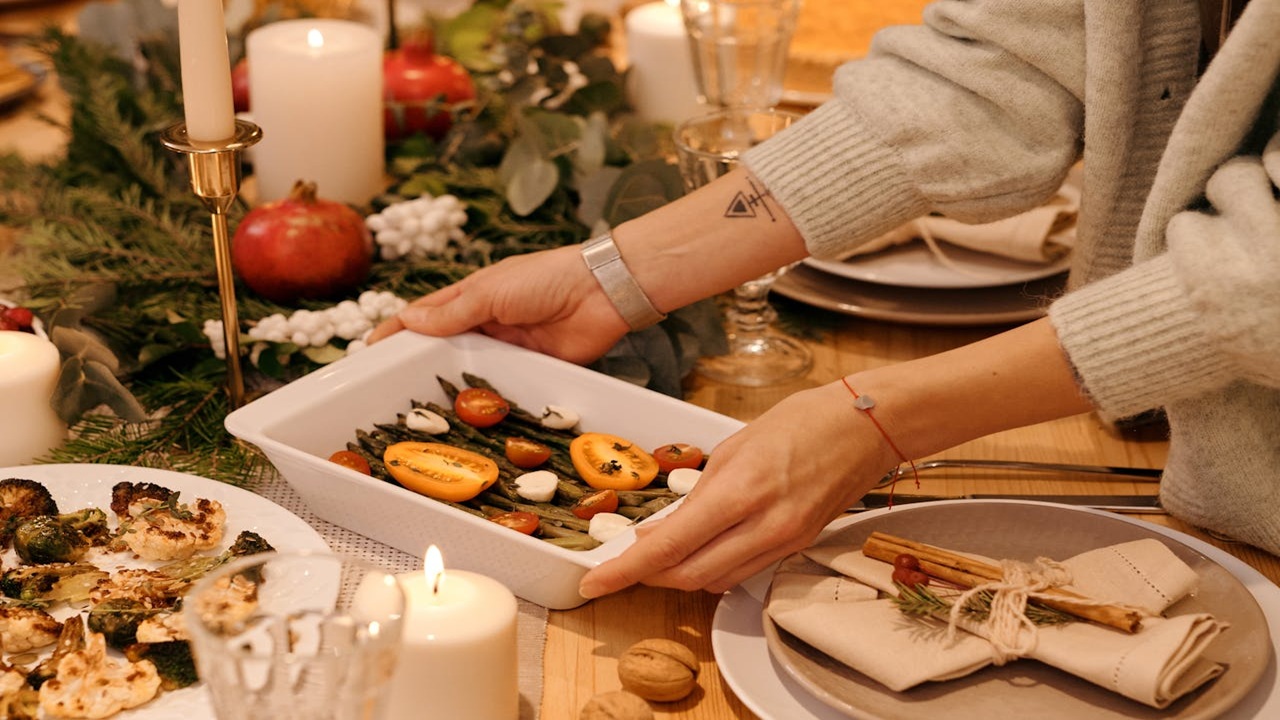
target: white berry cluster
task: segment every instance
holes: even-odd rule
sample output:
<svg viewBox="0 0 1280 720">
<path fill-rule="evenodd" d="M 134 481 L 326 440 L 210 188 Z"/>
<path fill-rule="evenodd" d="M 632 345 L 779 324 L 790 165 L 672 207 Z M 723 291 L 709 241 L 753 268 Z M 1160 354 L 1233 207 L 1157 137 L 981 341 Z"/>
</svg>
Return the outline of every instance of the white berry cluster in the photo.
<svg viewBox="0 0 1280 720">
<path fill-rule="evenodd" d="M 430 254 L 444 252 L 450 241 L 461 242 L 466 238 L 462 228 L 467 219 L 464 204 L 457 197 L 447 194 L 436 197 L 425 194 L 416 199 L 400 202 L 389 206 L 382 211 L 366 217 L 366 225 L 373 234 L 383 260 L 394 260 L 405 257 L 424 258 Z"/>
<path fill-rule="evenodd" d="M 390 292 L 365 291 L 355 300 L 343 301 L 332 307 L 320 311 L 298 310 L 287 316 L 277 313 L 253 323 L 247 334 L 250 340 L 268 343 L 291 343 L 300 347 L 323 347 L 335 338 L 348 341 L 346 348 L 348 355 L 366 347 L 364 339 L 378 323 L 397 314 L 407 303 Z M 205 320 L 203 330 L 218 358 L 225 358 L 225 347 L 222 322 L 218 320 Z"/>
</svg>

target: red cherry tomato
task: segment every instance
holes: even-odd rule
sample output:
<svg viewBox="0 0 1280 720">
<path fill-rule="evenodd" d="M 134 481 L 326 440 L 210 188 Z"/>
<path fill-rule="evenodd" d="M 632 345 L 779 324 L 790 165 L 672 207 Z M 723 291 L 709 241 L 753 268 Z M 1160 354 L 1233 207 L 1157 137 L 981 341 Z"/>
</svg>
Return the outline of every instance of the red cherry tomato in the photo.
<svg viewBox="0 0 1280 720">
<path fill-rule="evenodd" d="M 598 513 L 607 512 L 611 513 L 617 511 L 619 500 L 617 492 L 612 489 L 603 489 L 582 497 L 571 509 L 574 515 L 582 519 L 588 520 Z"/>
<path fill-rule="evenodd" d="M 550 447 L 529 439 L 518 437 L 508 437 L 505 446 L 505 455 L 510 462 L 520 468 L 527 469 L 537 467 L 550 459 L 551 451 Z"/>
<path fill-rule="evenodd" d="M 690 468 L 697 469 L 703 463 L 704 453 L 700 448 L 686 443 L 671 443 L 655 449 L 652 454 L 657 461 L 662 472 L 669 473 L 672 469 L 683 468 Z"/>
<path fill-rule="evenodd" d="M 510 411 L 510 404 L 498 394 L 491 390 L 480 388 L 468 388 L 459 392 L 455 399 L 454 406 L 455 411 L 461 420 L 475 427 L 489 427 L 503 420 Z"/>
<path fill-rule="evenodd" d="M 357 471 L 367 475 L 371 475 L 371 470 L 367 461 L 357 453 L 349 450 L 341 450 L 334 453 L 329 457 L 329 461 Z"/>
<path fill-rule="evenodd" d="M 537 515 L 533 513 L 524 511 L 513 511 L 490 515 L 489 520 L 503 526 L 517 531 L 527 535 L 533 535 L 538 528 L 539 522 Z"/>
</svg>

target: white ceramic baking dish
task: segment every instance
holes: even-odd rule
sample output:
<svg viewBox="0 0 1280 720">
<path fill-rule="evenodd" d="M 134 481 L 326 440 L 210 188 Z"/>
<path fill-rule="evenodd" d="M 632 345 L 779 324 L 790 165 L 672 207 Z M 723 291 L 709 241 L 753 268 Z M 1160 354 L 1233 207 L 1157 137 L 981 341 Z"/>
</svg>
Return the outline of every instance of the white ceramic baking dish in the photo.
<svg viewBox="0 0 1280 720">
<path fill-rule="evenodd" d="M 635 539 L 633 529 L 588 552 L 568 550 L 519 533 L 328 461 L 330 454 L 345 447 L 357 428 L 372 430 L 374 422 L 390 422 L 410 408 L 410 400 L 448 402 L 436 379 L 438 375 L 462 387 L 463 371 L 485 378 L 514 402 L 536 413 L 549 403 L 578 410 L 581 430 L 609 432 L 650 448 L 673 442 L 687 442 L 709 450 L 743 425 L 739 421 L 587 369 L 476 334 L 440 339 L 403 331 L 251 402 L 227 416 L 226 427 L 234 435 L 259 447 L 314 512 L 325 520 L 420 557 L 431 543 L 441 548 L 447 566 L 483 573 L 504 583 L 518 596 L 553 609 L 572 608 L 585 602 L 576 589 L 585 570 L 615 556 Z"/>
</svg>

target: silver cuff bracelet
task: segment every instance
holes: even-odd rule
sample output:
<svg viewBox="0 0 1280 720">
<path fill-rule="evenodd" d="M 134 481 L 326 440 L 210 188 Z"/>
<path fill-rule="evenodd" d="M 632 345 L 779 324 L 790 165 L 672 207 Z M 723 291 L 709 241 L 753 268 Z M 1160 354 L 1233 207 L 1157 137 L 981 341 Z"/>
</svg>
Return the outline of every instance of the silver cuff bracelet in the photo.
<svg viewBox="0 0 1280 720">
<path fill-rule="evenodd" d="M 625 264 L 610 234 L 606 233 L 582 244 L 581 253 L 587 265 L 614 306 L 633 331 L 644 329 L 661 321 L 667 317 L 654 307 Z"/>
</svg>

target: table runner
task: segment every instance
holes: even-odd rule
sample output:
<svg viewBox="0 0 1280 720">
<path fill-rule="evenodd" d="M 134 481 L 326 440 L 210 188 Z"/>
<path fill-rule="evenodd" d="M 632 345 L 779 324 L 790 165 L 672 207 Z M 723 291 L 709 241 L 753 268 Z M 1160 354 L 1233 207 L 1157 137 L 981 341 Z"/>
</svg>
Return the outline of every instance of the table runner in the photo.
<svg viewBox="0 0 1280 720">
<path fill-rule="evenodd" d="M 294 489 L 273 470 L 269 470 L 262 477 L 251 484 L 248 489 L 277 504 L 301 518 L 315 529 L 334 552 L 370 562 L 388 571 L 399 573 L 422 569 L 422 559 L 371 539 L 322 519 L 313 513 Z M 542 694 L 543 653 L 546 634 L 547 609 L 518 597 L 517 635 L 518 639 L 520 710 L 520 720 L 538 720 Z"/>
</svg>

